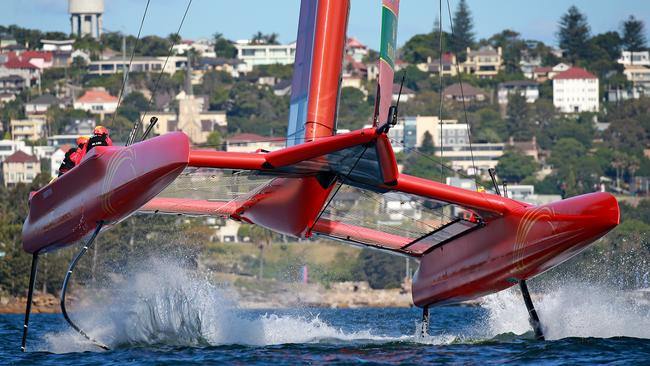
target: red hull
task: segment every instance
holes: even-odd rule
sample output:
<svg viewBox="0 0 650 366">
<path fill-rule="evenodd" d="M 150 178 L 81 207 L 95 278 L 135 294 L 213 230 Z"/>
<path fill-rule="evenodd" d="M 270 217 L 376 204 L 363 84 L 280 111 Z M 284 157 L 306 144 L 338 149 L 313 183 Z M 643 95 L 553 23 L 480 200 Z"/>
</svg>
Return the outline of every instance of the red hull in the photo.
<svg viewBox="0 0 650 366">
<path fill-rule="evenodd" d="M 179 175 L 188 164 L 189 148 L 189 141 L 184 133 L 172 133 L 127 147 L 99 147 L 92 150 L 79 165 L 37 192 L 30 198 L 30 211 L 23 227 L 23 247 L 26 252 L 48 251 L 70 244 L 86 235 L 95 228 L 98 221 L 104 221 L 110 225 L 122 220 L 158 194 Z"/>
<path fill-rule="evenodd" d="M 475 298 L 502 290 L 516 284 L 518 280 L 530 278 L 568 259 L 605 234 L 619 223 L 619 209 L 616 199 L 609 193 L 592 193 L 537 207 L 532 206 L 518 209 L 488 222 L 486 226 L 439 247 L 422 257 L 419 269 L 414 278 L 412 291 L 414 303 L 419 306 L 457 302 Z"/>
</svg>

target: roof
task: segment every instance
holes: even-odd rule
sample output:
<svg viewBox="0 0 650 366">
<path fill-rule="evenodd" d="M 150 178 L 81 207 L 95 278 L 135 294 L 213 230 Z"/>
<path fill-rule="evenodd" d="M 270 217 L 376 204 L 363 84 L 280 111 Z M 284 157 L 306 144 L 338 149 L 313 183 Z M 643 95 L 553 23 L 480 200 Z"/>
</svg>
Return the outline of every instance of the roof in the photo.
<svg viewBox="0 0 650 366">
<path fill-rule="evenodd" d="M 271 138 L 252 133 L 242 133 L 233 136 L 227 139 L 227 142 L 233 143 L 240 142 L 261 142 L 270 140 Z"/>
<path fill-rule="evenodd" d="M 533 72 L 538 73 L 548 73 L 552 71 L 552 67 L 535 67 L 533 71 Z"/>
<path fill-rule="evenodd" d="M 21 59 L 13 57 L 10 57 L 7 62 L 6 62 L 2 65 L 6 68 L 13 69 L 38 69 L 37 67 L 26 60 Z"/>
<path fill-rule="evenodd" d="M 20 150 L 19 150 L 14 153 L 10 155 L 5 159 L 4 163 L 36 163 L 40 161 L 35 157 L 24 152 Z"/>
<path fill-rule="evenodd" d="M 367 47 L 355 38 L 354 37 L 350 37 L 347 39 L 347 43 L 346 46 L 350 48 L 365 48 Z"/>
<path fill-rule="evenodd" d="M 78 102 L 87 103 L 116 103 L 118 100 L 118 98 L 111 95 L 104 90 L 98 89 L 92 89 L 85 92 L 84 95 L 77 99 Z"/>
<path fill-rule="evenodd" d="M 53 61 L 52 60 L 53 56 L 51 52 L 45 51 L 25 51 L 20 54 L 20 58 L 27 61 L 34 58 L 39 58 L 43 59 L 47 62 Z"/>
<path fill-rule="evenodd" d="M 411 94 L 415 94 L 415 91 L 405 86 L 403 86 L 402 89 L 402 95 Z M 394 94 L 398 94 L 400 90 L 400 84 L 394 83 L 392 89 L 392 93 Z"/>
<path fill-rule="evenodd" d="M 563 79 L 597 79 L 597 77 L 591 73 L 584 69 L 579 67 L 572 67 L 567 70 L 558 74 L 554 78 L 554 80 Z"/>
<path fill-rule="evenodd" d="M 490 47 L 482 47 L 478 50 L 469 50 L 468 54 L 480 56 L 491 56 L 498 55 L 498 51 Z"/>
<path fill-rule="evenodd" d="M 31 101 L 26 103 L 27 104 L 31 104 L 36 105 L 34 104 L 43 105 L 50 105 L 54 104 L 59 103 L 59 100 L 54 96 L 50 94 L 45 94 L 36 98 Z"/>
<path fill-rule="evenodd" d="M 503 82 L 498 84 L 499 89 L 500 88 L 505 87 L 518 87 L 533 86 L 537 87 L 538 83 L 534 81 L 530 80 L 513 80 L 511 81 Z"/>
<path fill-rule="evenodd" d="M 456 83 L 451 85 L 447 87 L 443 90 L 443 95 L 461 96 L 461 94 L 465 96 L 469 96 L 486 95 L 483 91 L 472 86 L 468 84 L 463 84 L 462 93 L 461 92 L 460 84 Z"/>
</svg>

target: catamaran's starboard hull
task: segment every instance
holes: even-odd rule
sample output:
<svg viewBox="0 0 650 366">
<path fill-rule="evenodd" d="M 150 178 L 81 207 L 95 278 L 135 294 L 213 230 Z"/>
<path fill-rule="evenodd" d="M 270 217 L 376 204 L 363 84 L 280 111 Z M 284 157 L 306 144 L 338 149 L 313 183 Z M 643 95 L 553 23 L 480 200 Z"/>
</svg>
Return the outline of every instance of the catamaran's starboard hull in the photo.
<svg viewBox="0 0 650 366">
<path fill-rule="evenodd" d="M 579 252 L 619 224 L 619 208 L 616 200 L 611 194 L 598 192 L 575 197 L 541 206 L 528 206 L 492 220 L 484 227 L 439 246 L 421 258 L 420 266 L 413 279 L 413 302 L 419 306 L 459 302 L 472 299 L 508 288 L 519 281 L 533 277 L 563 262 Z"/>
</svg>

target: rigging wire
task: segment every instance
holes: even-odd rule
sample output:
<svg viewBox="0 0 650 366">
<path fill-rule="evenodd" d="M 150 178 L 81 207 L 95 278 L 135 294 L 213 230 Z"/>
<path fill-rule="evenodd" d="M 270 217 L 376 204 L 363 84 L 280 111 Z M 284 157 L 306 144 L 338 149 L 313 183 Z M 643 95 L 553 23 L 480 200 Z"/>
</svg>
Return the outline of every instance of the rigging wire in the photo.
<svg viewBox="0 0 650 366">
<path fill-rule="evenodd" d="M 443 49 L 442 36 L 442 24 L 443 20 L 442 13 L 442 0 L 439 0 L 439 20 L 438 24 L 439 28 L 439 68 L 438 72 L 439 74 L 439 114 L 440 134 L 439 138 L 440 142 L 440 158 L 442 162 L 443 156 L 443 123 L 442 119 L 443 107 L 443 57 L 442 53 Z M 441 166 L 440 177 L 440 181 L 443 182 L 444 176 L 444 170 Z"/>
<path fill-rule="evenodd" d="M 457 57 L 455 64 L 460 90 L 465 122 L 467 127 L 468 142 L 470 150 L 470 154 L 473 168 L 474 181 L 478 181 L 478 171 L 476 167 L 473 151 L 472 143 L 471 128 L 470 123 L 468 119 L 466 103 L 464 96 L 463 86 L 459 63 Z M 450 28 L 452 37 L 454 37 L 454 31 L 453 22 L 450 4 L 449 0 L 446 0 L 450 24 Z"/>
<path fill-rule="evenodd" d="M 155 96 L 158 87 L 167 64 L 170 57 L 173 52 L 173 48 L 176 44 L 175 41 L 179 35 L 185 20 L 188 12 L 193 0 L 189 0 L 185 10 L 178 28 L 175 34 L 174 40 L 172 40 L 168 53 L 161 69 L 159 73 L 149 100 L 148 107 L 152 106 Z M 143 125 L 143 122 L 147 114 L 147 108 L 143 112 L 139 122 L 140 125 Z M 189 68 L 189 64 L 185 66 Z M 134 127 L 138 127 L 137 123 Z"/>
<path fill-rule="evenodd" d="M 129 63 L 126 69 L 124 69 L 124 65 L 122 65 L 122 69 L 124 76 L 117 103 L 116 110 L 112 117 L 111 125 L 114 125 L 116 114 L 117 116 L 117 109 L 119 108 L 123 98 L 125 89 L 128 82 L 128 78 L 136 49 L 140 40 L 141 33 L 143 26 L 148 10 L 150 4 L 150 0 L 147 1 L 142 17 L 135 43 L 131 52 Z"/>
</svg>

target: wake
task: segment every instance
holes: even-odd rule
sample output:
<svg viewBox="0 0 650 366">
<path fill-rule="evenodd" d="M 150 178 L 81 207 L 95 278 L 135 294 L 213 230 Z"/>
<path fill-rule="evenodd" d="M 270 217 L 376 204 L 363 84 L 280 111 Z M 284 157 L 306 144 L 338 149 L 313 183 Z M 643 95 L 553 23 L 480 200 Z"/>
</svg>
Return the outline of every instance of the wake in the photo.
<svg viewBox="0 0 650 366">
<path fill-rule="evenodd" d="M 460 324 L 454 329 L 445 329 L 443 334 L 422 337 L 417 322 L 414 332 L 397 336 L 381 334 L 369 328 L 356 331 L 344 330 L 331 325 L 317 315 L 283 315 L 271 314 L 253 315 L 238 307 L 237 295 L 227 288 L 212 284 L 206 275 L 187 269 L 172 261 L 152 258 L 104 293 L 97 294 L 91 304 L 81 305 L 84 310 L 75 312 L 71 315 L 90 336 L 104 342 L 112 349 L 122 347 L 159 345 L 185 347 L 199 347 L 229 345 L 262 346 L 313 343 L 419 343 L 433 345 L 444 345 L 452 343 L 474 343 L 495 339 L 504 334 L 523 334 L 531 332 L 522 298 L 518 291 L 512 289 L 484 298 L 480 305 L 485 310 L 475 309 L 466 311 L 483 314 L 467 321 L 471 324 Z M 548 340 L 570 337 L 597 337 L 602 338 L 618 336 L 642 338 L 650 338 L 650 309 L 635 302 L 616 290 L 583 284 L 563 284 L 534 300 Z M 58 353 L 100 350 L 71 330 L 46 334 L 40 350 Z"/>
</svg>

